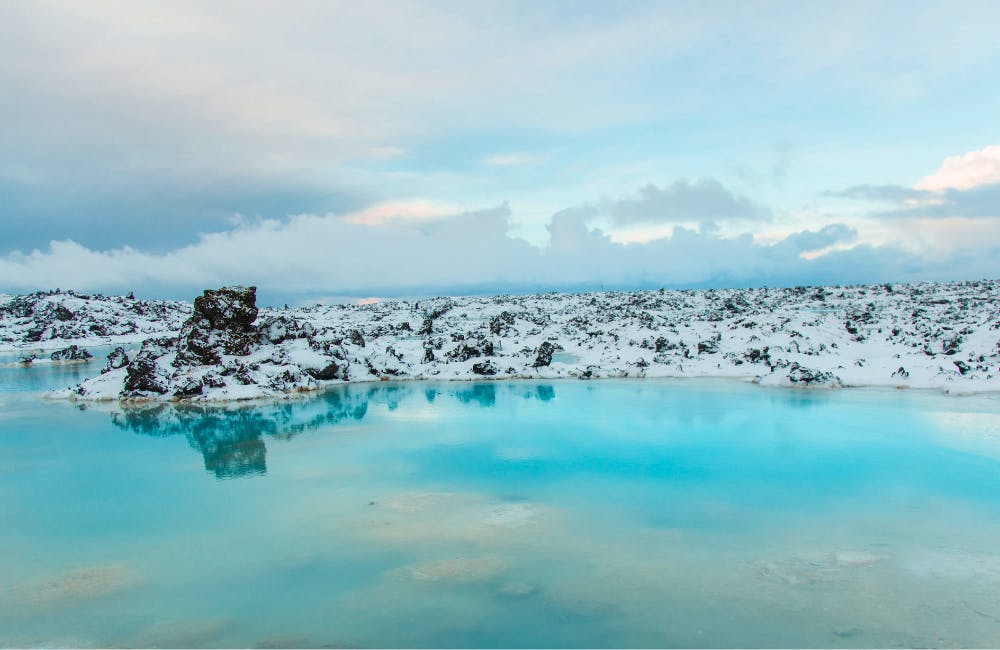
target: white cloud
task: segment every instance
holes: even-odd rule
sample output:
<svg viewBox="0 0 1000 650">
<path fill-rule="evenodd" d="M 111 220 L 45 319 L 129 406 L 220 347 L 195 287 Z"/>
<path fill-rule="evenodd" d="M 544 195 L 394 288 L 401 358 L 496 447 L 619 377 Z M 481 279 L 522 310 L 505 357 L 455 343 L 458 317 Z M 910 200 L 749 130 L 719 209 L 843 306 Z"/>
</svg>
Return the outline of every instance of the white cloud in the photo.
<svg viewBox="0 0 1000 650">
<path fill-rule="evenodd" d="M 207 287 L 233 283 L 256 284 L 264 295 L 386 295 L 386 291 L 503 291 L 515 288 L 554 288 L 578 286 L 640 286 L 715 285 L 900 280 L 934 277 L 980 277 L 997 273 L 996 249 L 962 252 L 962 265 L 954 267 L 947 256 L 934 262 L 891 247 L 845 246 L 857 233 L 843 224 L 830 224 L 818 230 L 796 232 L 768 246 L 755 241 L 749 234 L 727 238 L 710 229 L 692 230 L 675 225 L 669 236 L 648 243 L 625 245 L 613 241 L 606 232 L 587 228 L 587 211 L 565 210 L 552 218 L 549 245 L 541 249 L 508 235 L 509 209 L 505 206 L 436 220 L 350 221 L 331 215 L 298 215 L 286 223 L 269 220 L 246 222 L 230 230 L 206 235 L 193 245 L 158 254 L 128 248 L 95 251 L 70 241 L 54 242 L 46 249 L 0 257 L 0 273 L 6 289 L 25 290 L 60 287 L 103 291 L 135 289 L 188 297 Z"/>
<path fill-rule="evenodd" d="M 992 145 L 965 154 L 947 157 L 939 169 L 916 184 L 914 189 L 935 192 L 950 190 L 967 190 L 980 186 L 1000 183 L 1000 145 Z"/>
</svg>

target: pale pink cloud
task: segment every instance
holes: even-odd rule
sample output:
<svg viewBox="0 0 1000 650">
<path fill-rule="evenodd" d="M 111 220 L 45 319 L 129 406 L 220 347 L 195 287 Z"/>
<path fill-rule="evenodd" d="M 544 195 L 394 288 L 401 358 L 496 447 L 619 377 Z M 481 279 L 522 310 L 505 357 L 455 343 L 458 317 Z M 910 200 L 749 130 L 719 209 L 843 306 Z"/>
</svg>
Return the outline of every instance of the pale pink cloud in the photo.
<svg viewBox="0 0 1000 650">
<path fill-rule="evenodd" d="M 433 220 L 453 216 L 461 213 L 462 209 L 454 205 L 422 199 L 405 200 L 381 202 L 357 212 L 345 216 L 344 220 L 352 223 L 368 225 L 379 225 L 394 221 L 404 221 L 408 222 Z"/>
<path fill-rule="evenodd" d="M 1000 183 L 1000 145 L 992 145 L 979 150 L 960 155 L 947 157 L 939 169 L 916 184 L 915 189 L 938 192 L 950 189 L 966 190 L 979 186 Z"/>
</svg>

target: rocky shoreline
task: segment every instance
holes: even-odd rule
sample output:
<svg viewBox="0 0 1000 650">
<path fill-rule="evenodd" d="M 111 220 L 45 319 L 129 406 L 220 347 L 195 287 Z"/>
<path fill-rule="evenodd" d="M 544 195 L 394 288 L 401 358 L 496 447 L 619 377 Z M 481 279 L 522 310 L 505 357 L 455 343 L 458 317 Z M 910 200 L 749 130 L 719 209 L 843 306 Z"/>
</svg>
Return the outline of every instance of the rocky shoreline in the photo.
<svg viewBox="0 0 1000 650">
<path fill-rule="evenodd" d="M 186 308 L 186 319 L 146 325 L 158 335 L 173 324 L 171 336 L 150 335 L 131 359 L 122 347 L 114 351 L 100 374 L 57 396 L 81 400 L 161 400 L 216 401 L 289 397 L 336 383 L 405 379 L 458 379 L 652 377 L 731 377 L 769 385 L 804 386 L 896 386 L 969 392 L 1000 391 L 1000 281 L 979 282 L 688 291 L 655 291 L 391 300 L 367 305 L 338 305 L 288 309 L 258 309 L 254 287 L 229 287 L 207 291 Z M 169 303 L 156 311 L 174 316 L 185 303 Z M 90 311 L 83 316 L 101 324 L 98 315 Z M 20 326 L 34 335 L 40 328 Z"/>
</svg>

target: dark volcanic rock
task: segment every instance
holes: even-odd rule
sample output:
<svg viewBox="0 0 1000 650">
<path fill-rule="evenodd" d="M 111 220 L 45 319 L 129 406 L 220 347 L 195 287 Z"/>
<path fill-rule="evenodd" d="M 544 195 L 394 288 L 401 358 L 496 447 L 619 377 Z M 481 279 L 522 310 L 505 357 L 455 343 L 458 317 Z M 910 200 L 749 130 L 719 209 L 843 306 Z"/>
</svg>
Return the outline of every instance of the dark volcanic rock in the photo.
<svg viewBox="0 0 1000 650">
<path fill-rule="evenodd" d="M 128 366 L 123 388 L 123 396 L 135 397 L 150 393 L 165 394 L 167 390 L 157 372 L 156 358 L 147 352 L 141 352 Z"/>
<path fill-rule="evenodd" d="M 472 372 L 479 375 L 490 376 L 495 375 L 500 371 L 497 365 L 489 360 L 483 362 L 475 363 L 472 367 Z"/>
<path fill-rule="evenodd" d="M 721 339 L 721 335 L 717 334 L 708 340 L 699 342 L 697 346 L 698 353 L 713 354 L 718 352 Z"/>
<path fill-rule="evenodd" d="M 278 316 L 270 318 L 259 324 L 258 328 L 261 343 L 279 344 L 287 340 L 302 338 L 306 337 L 310 328 L 303 327 L 303 325 L 294 319 L 283 316 Z"/>
<path fill-rule="evenodd" d="M 161 395 L 168 392 L 167 384 L 169 378 L 158 368 L 157 359 L 165 354 L 177 345 L 177 339 L 169 338 L 147 339 L 143 344 L 141 350 L 126 367 L 126 374 L 121 397 L 141 397 L 153 394 Z"/>
<path fill-rule="evenodd" d="M 107 364 L 101 373 L 104 373 L 124 367 L 129 364 L 130 361 L 123 347 L 119 346 L 108 355 Z"/>
<path fill-rule="evenodd" d="M 491 340 L 480 337 L 470 337 L 446 354 L 447 360 L 463 362 L 475 357 L 494 356 L 494 346 Z"/>
<path fill-rule="evenodd" d="M 342 366 L 334 360 L 324 367 L 318 369 L 306 368 L 305 372 L 316 380 L 327 380 L 340 379 L 344 378 L 341 370 Z"/>
<path fill-rule="evenodd" d="M 840 379 L 831 373 L 815 370 L 802 366 L 796 362 L 790 365 L 788 377 L 789 381 L 795 384 L 802 384 L 806 385 L 817 384 L 825 384 L 840 385 Z"/>
<path fill-rule="evenodd" d="M 89 351 L 76 345 L 71 345 L 63 349 L 51 353 L 50 358 L 54 361 L 83 361 L 91 359 L 93 356 Z"/>
<path fill-rule="evenodd" d="M 491 319 L 489 325 L 490 332 L 495 335 L 506 335 L 510 332 L 515 321 L 515 316 L 507 311 L 503 311 L 498 315 Z"/>
<path fill-rule="evenodd" d="M 175 390 L 174 395 L 180 398 L 191 397 L 202 394 L 203 389 L 203 383 L 195 378 L 190 378 Z"/>
<path fill-rule="evenodd" d="M 258 315 L 255 287 L 225 287 L 217 290 L 207 290 L 194 301 L 194 313 L 182 326 L 175 365 L 213 365 L 220 362 L 221 354 L 242 356 L 250 353 L 260 336 L 253 324 Z"/>
<path fill-rule="evenodd" d="M 534 368 L 550 366 L 553 354 L 557 351 L 563 349 L 562 347 L 547 341 L 546 341 L 541 344 L 536 352 L 536 358 L 532 366 Z"/>
</svg>

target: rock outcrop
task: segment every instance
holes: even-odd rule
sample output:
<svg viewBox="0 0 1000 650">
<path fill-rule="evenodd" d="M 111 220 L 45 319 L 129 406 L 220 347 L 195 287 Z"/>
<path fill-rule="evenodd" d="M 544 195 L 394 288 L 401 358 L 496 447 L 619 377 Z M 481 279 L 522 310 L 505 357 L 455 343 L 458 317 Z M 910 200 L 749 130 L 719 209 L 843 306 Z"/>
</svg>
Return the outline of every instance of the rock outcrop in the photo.
<svg viewBox="0 0 1000 650">
<path fill-rule="evenodd" d="M 257 308 L 253 288 L 231 287 L 205 292 L 168 339 L 150 339 L 137 354 L 120 353 L 101 375 L 82 383 L 75 395 L 86 400 L 104 398 L 222 400 L 291 395 L 337 381 L 374 381 L 392 379 L 497 379 L 517 377 L 595 379 L 613 377 L 731 377 L 771 385 L 815 387 L 870 385 L 922 387 L 959 391 L 1000 390 L 1000 281 L 857 286 L 693 291 L 647 291 L 426 299 L 418 302 L 391 300 L 361 305 L 322 305 L 289 309 Z M 53 306 L 43 309 L 55 324 L 90 318 L 86 306 L 67 304 L 72 320 L 60 321 Z M 30 301 L 0 298 L 9 313 L 25 313 Z M 17 321 L 21 332 L 30 321 Z"/>
<path fill-rule="evenodd" d="M 253 345 L 258 342 L 260 335 L 254 324 L 259 312 L 256 306 L 256 287 L 225 287 L 217 290 L 207 290 L 194 301 L 194 311 L 191 317 L 182 325 L 175 364 L 178 368 L 184 365 L 214 365 L 219 363 L 223 355 L 245 356 L 250 353 Z"/>
</svg>

